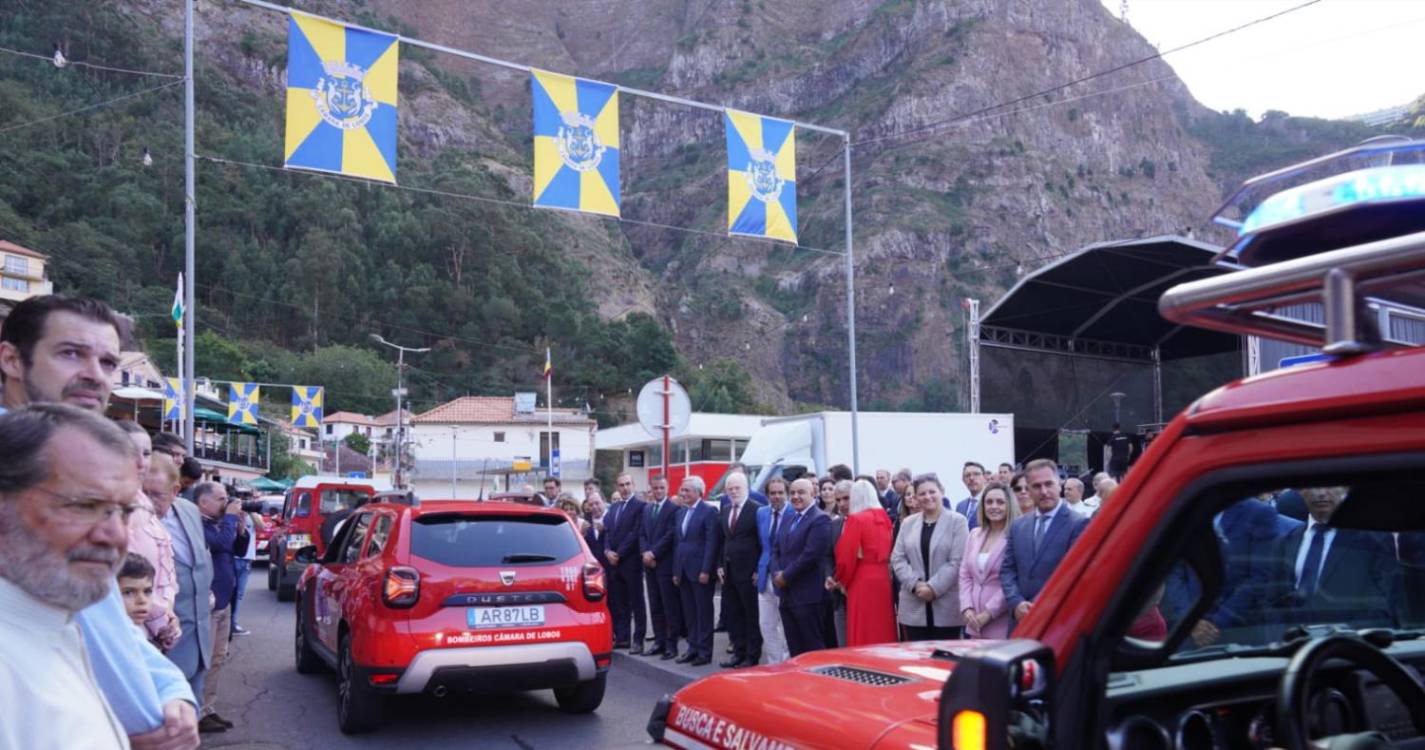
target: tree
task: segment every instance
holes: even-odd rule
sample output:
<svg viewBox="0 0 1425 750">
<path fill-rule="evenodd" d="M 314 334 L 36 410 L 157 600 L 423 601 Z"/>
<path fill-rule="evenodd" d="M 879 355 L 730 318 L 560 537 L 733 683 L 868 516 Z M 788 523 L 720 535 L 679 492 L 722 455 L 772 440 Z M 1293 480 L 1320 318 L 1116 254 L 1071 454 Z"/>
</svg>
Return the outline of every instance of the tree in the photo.
<svg viewBox="0 0 1425 750">
<path fill-rule="evenodd" d="M 703 369 L 690 371 L 686 378 L 679 378 L 686 384 L 694 411 L 734 414 L 754 414 L 763 411 L 753 396 L 750 376 L 737 360 L 724 358 L 707 365 Z"/>
<path fill-rule="evenodd" d="M 352 450 L 363 455 L 370 455 L 371 443 L 368 437 L 358 432 L 351 432 L 344 439 L 345 445 Z"/>
<path fill-rule="evenodd" d="M 397 382 L 395 366 L 369 350 L 339 345 L 320 348 L 302 357 L 297 363 L 294 377 L 301 384 L 325 387 L 325 408 L 328 413 L 344 410 L 370 414 L 388 412 L 393 403 L 391 393 Z"/>
<path fill-rule="evenodd" d="M 294 479 L 315 473 L 315 469 L 290 453 L 290 440 L 287 435 L 278 430 L 272 430 L 267 433 L 271 442 L 271 464 L 266 477 L 276 480 Z"/>
</svg>

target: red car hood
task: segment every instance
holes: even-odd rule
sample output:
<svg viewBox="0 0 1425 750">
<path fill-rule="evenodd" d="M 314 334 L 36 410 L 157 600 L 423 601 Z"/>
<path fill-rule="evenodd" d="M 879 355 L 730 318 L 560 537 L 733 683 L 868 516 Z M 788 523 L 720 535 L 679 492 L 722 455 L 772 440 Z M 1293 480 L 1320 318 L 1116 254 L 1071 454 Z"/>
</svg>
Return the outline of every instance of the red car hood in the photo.
<svg viewBox="0 0 1425 750">
<path fill-rule="evenodd" d="M 939 641 L 891 644 L 811 652 L 781 664 L 719 673 L 688 685 L 673 696 L 665 722 L 664 744 L 689 750 L 711 747 L 729 750 L 788 750 L 792 748 L 935 748 L 938 708 L 941 691 L 960 653 L 987 645 L 987 641 Z"/>
</svg>

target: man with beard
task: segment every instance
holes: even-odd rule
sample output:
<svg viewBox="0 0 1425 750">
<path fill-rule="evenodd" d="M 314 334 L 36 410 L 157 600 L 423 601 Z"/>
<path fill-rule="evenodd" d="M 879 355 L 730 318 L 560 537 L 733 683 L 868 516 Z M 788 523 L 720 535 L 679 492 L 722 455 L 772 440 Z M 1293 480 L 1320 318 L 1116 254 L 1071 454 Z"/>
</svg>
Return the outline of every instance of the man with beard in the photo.
<svg viewBox="0 0 1425 750">
<path fill-rule="evenodd" d="M 129 622 L 114 577 L 128 544 L 126 523 L 139 488 L 131 442 L 115 425 L 81 409 L 59 404 L 44 404 L 0 414 L 0 517 L 0 706 L 7 706 L 5 720 L 0 722 L 0 747 L 127 748 L 196 748 L 198 743 L 192 697 L 181 677 Z"/>
<path fill-rule="evenodd" d="M 118 363 L 123 323 L 103 301 L 46 294 L 25 300 L 15 307 L 0 329 L 0 414 L 35 404 L 66 404 L 100 415 L 107 406 L 111 390 L 111 376 Z M 133 648 L 134 637 L 116 584 L 111 586 L 110 595 L 77 614 L 98 684 L 135 747 L 197 747 L 193 691 L 174 678 L 173 666 L 145 640 L 140 648 Z M 19 454 L 0 451 L 17 471 L 36 468 L 25 465 Z M 133 451 L 132 443 L 125 438 L 128 453 Z"/>
</svg>

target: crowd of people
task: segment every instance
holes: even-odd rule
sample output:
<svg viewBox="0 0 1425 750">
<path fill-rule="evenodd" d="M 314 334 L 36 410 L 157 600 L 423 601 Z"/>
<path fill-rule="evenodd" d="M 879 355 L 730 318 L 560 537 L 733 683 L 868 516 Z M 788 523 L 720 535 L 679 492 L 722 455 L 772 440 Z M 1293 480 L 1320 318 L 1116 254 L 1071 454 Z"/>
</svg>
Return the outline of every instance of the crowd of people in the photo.
<svg viewBox="0 0 1425 750">
<path fill-rule="evenodd" d="M 654 475 L 641 493 L 630 474 L 620 474 L 607 503 L 596 480 L 586 481 L 582 503 L 566 492 L 558 478 L 549 478 L 534 499 L 569 514 L 606 570 L 616 650 L 701 666 L 714 661 L 714 632 L 726 630 L 729 642 L 720 664 L 724 669 L 775 663 L 814 649 L 911 640 L 1006 637 L 1015 621 L 1026 616 L 1049 575 L 1117 484 L 1107 473 L 1093 477 L 1094 493 L 1086 498 L 1081 480 L 1062 481 L 1054 461 L 1036 459 L 1019 471 L 1006 462 L 992 474 L 978 461 L 965 462 L 961 478 L 967 495 L 953 502 L 938 475 L 884 470 L 858 477 L 845 465 L 832 466 L 825 477 L 770 478 L 761 492 L 751 491 L 744 467 L 734 464 L 723 480 L 721 493 L 710 499 L 704 479 L 690 474 L 671 497 L 666 478 Z M 714 597 L 721 586 L 721 608 L 715 618 Z"/>
<path fill-rule="evenodd" d="M 230 639 L 248 632 L 235 623 L 243 587 L 255 553 L 255 529 L 260 520 L 243 509 L 222 483 L 204 480 L 203 467 L 186 452 L 182 439 L 170 433 L 153 434 L 133 422 L 105 419 L 125 323 L 102 301 L 46 294 L 17 304 L 0 329 L 0 532 L 0 658 L 0 706 L 9 706 L 0 725 L 0 749 L 35 747 L 177 749 L 198 747 L 200 732 L 222 731 L 234 725 L 214 710 Z"/>
</svg>

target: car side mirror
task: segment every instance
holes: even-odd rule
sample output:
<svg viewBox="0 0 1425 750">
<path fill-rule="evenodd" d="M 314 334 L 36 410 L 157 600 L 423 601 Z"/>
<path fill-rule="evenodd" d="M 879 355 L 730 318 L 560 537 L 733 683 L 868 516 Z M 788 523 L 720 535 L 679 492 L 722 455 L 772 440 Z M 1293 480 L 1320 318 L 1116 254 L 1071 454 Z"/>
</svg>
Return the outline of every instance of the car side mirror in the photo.
<svg viewBox="0 0 1425 750">
<path fill-rule="evenodd" d="M 298 549 L 294 555 L 294 561 L 306 564 L 311 564 L 316 562 L 318 557 L 317 553 L 317 549 L 315 545 L 309 545 Z"/>
<path fill-rule="evenodd" d="M 961 748 L 982 748 L 986 750 L 1006 750 L 1010 748 L 1046 748 L 1050 746 L 1048 728 L 1054 682 L 1054 655 L 1052 650 L 1034 640 L 1013 640 L 961 653 L 941 695 L 938 726 L 938 747 L 942 750 Z"/>
</svg>

